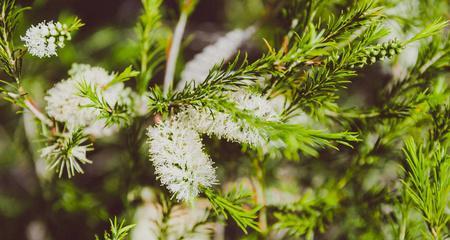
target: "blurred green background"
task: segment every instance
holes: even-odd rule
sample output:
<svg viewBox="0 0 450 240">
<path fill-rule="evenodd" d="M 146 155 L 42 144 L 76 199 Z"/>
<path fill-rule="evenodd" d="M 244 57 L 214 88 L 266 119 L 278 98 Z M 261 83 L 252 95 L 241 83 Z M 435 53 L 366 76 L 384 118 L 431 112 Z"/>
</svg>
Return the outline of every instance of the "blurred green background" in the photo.
<svg viewBox="0 0 450 240">
<path fill-rule="evenodd" d="M 115 215 L 127 214 L 123 209 L 129 209 L 127 195 L 135 187 L 129 185 L 130 178 L 135 178 L 135 183 L 157 185 L 152 169 L 145 152 L 135 155 L 140 169 L 139 174 L 134 174 L 129 163 L 130 155 L 127 149 L 127 134 L 133 134 L 132 130 L 123 132 L 112 138 L 96 142 L 96 150 L 90 157 L 94 163 L 85 169 L 85 174 L 71 179 L 58 179 L 50 176 L 38 152 L 42 145 L 33 120 L 29 114 L 19 112 L 20 108 L 0 99 L 0 239 L 31 239 L 35 240 L 52 238 L 53 239 L 93 239 L 94 234 L 101 234 L 108 225 L 108 219 Z M 23 85 L 42 110 L 45 106 L 44 93 L 55 83 L 67 77 L 67 72 L 72 63 L 84 63 L 101 66 L 110 71 L 119 71 L 133 62 L 136 56 L 134 27 L 141 10 L 140 0 L 17 0 L 19 6 L 32 6 L 31 10 L 26 11 L 17 29 L 16 44 L 23 44 L 19 39 L 29 26 L 45 20 L 64 21 L 78 15 L 86 25 L 74 35 L 73 40 L 58 52 L 58 57 L 42 59 L 27 55 L 23 64 Z M 203 0 L 199 3 L 195 12 L 191 17 L 186 30 L 186 45 L 181 59 L 188 59 L 229 30 L 234 28 L 247 26 L 256 19 L 263 9 L 258 1 Z M 164 4 L 164 20 L 167 25 L 173 27 L 178 17 L 178 6 L 176 0 L 166 0 Z M 238 154 L 241 150 L 235 146 L 230 147 Z M 156 79 L 163 79 L 160 72 Z M 179 64 L 178 75 L 183 64 Z"/>
<path fill-rule="evenodd" d="M 57 239 L 93 239 L 94 234 L 101 234 L 108 226 L 108 218 L 115 216 L 131 217 L 133 207 L 138 204 L 131 200 L 130 193 L 144 185 L 159 186 L 144 147 L 131 148 L 130 136 L 137 133 L 131 128 L 113 137 L 95 142 L 95 151 L 89 156 L 94 163 L 85 167 L 85 175 L 78 175 L 71 179 L 50 177 L 38 152 L 42 144 L 31 116 L 25 113 L 17 113 L 20 109 L 0 99 L 0 239 L 8 240 L 27 239 L 32 240 Z M 86 24 L 74 37 L 72 42 L 58 52 L 60 56 L 42 60 L 28 55 L 25 59 L 23 71 L 24 86 L 40 108 L 45 107 L 44 92 L 55 83 L 67 77 L 67 72 L 72 63 L 85 63 L 101 66 L 110 71 L 119 71 L 132 63 L 136 57 L 134 27 L 136 20 L 140 13 L 140 0 L 40 0 L 32 1 L 20 0 L 19 5 L 32 7 L 25 15 L 18 29 L 19 36 L 23 34 L 30 25 L 46 20 L 64 20 L 77 15 Z M 341 203 L 345 211 L 337 211 L 335 222 L 319 239 L 357 239 L 365 234 L 377 236 L 378 226 L 387 221 L 381 210 L 392 206 L 382 205 L 386 192 L 396 186 L 400 169 L 396 161 L 402 153 L 394 148 L 395 155 L 391 156 L 392 149 L 380 149 L 372 155 L 383 157 L 372 163 L 370 158 L 362 159 L 365 170 L 360 171 L 348 188 L 348 197 L 334 196 L 332 191 L 323 194 L 332 203 L 341 197 L 347 200 Z M 181 72 L 183 63 L 227 31 L 254 23 L 265 11 L 259 0 L 201 0 L 188 23 L 184 47 L 177 73 Z M 280 175 L 288 181 L 275 187 L 285 187 L 294 192 L 315 187 L 327 188 L 326 183 L 343 177 L 351 161 L 359 157 L 359 153 L 369 151 L 377 138 L 376 129 L 371 129 L 355 150 L 343 148 L 340 153 L 330 150 L 321 152 L 320 160 L 305 157 L 299 162 L 282 163 L 273 161 L 267 172 Z M 375 106 L 378 102 L 378 95 L 392 77 L 390 70 L 385 64 L 376 64 L 361 71 L 359 75 L 341 95 L 340 104 L 346 107 Z M 221 176 L 226 175 L 230 179 L 248 175 L 249 161 L 238 162 L 242 157 L 240 146 L 234 144 L 207 144 L 218 166 L 227 166 L 217 170 Z M 262 36 L 275 43 L 278 30 L 271 25 L 282 27 L 284 23 L 272 22 L 267 24 L 251 44 L 246 44 L 243 49 L 250 53 L 250 59 L 264 51 Z M 164 4 L 164 22 L 173 29 L 178 15 L 176 0 L 166 0 Z M 352 1 L 333 1 L 336 12 L 348 6 Z M 393 7 L 400 1 L 382 1 L 388 8 Z M 352 126 L 355 131 L 363 124 L 355 120 Z M 163 81 L 161 71 L 153 84 Z M 291 173 L 282 172 L 295 167 L 299 171 Z M 136 164 L 129 164 L 132 157 Z M 268 176 L 275 179 L 280 176 Z M 370 208 L 374 211 L 362 211 Z M 239 232 L 235 226 L 230 227 Z"/>
</svg>

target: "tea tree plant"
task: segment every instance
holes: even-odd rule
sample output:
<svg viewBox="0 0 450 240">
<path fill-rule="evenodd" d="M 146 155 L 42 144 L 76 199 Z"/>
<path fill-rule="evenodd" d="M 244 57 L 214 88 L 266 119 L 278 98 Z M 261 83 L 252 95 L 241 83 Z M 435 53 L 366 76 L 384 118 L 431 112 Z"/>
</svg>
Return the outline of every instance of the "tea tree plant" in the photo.
<svg viewBox="0 0 450 240">
<path fill-rule="evenodd" d="M 414 239 L 418 237 L 440 239 L 448 238 L 448 207 L 450 175 L 450 158 L 448 154 L 450 123 L 448 76 L 450 47 L 445 13 L 425 0 L 416 1 L 419 7 L 407 17 L 387 1 L 330 1 L 296 0 L 284 1 L 252 0 L 245 4 L 261 6 L 258 19 L 244 29 L 235 29 L 205 48 L 185 64 L 183 52 L 189 43 L 188 24 L 202 0 L 180 0 L 175 10 L 160 0 L 141 0 L 141 12 L 134 27 L 132 50 L 134 59 L 128 59 L 122 71 L 100 67 L 101 63 L 87 64 L 73 63 L 65 77 L 47 90 L 43 101 L 33 99 L 23 80 L 28 62 L 37 61 L 45 68 L 48 59 L 54 59 L 70 45 L 80 41 L 72 35 L 83 30 L 84 23 L 78 18 L 58 21 L 46 20 L 33 25 L 23 32 L 18 26 L 29 8 L 20 7 L 14 0 L 2 0 L 0 16 L 0 56 L 3 73 L 0 88 L 2 97 L 26 116 L 34 116 L 40 148 L 37 155 L 48 170 L 37 178 L 41 193 L 40 200 L 57 210 L 99 212 L 90 225 L 102 226 L 108 217 L 103 214 L 110 206 L 98 207 L 111 196 L 120 202 L 119 210 L 110 213 L 126 218 L 132 225 L 110 220 L 110 229 L 100 239 L 111 240 L 140 239 Z M 96 169 L 96 153 L 101 151 L 121 155 L 121 160 L 113 171 L 96 176 L 109 187 L 103 198 L 100 191 L 90 195 L 75 187 L 77 179 L 89 178 Z M 350 96 L 354 85 L 379 80 L 384 73 L 389 80 L 368 90 L 375 100 L 365 103 L 359 95 Z M 64 198 L 65 194 L 78 192 L 88 200 L 78 202 Z M 408 65 L 403 62 L 417 48 L 417 61 Z M 58 236 L 49 224 L 48 238 Z M 448 8 L 446 1 L 436 1 L 441 8 Z M 422 16 L 424 6 L 434 9 Z M 247 53 L 244 44 L 252 46 L 253 52 Z M 245 3 L 229 1 L 230 7 Z M 408 5 L 407 1 L 398 1 L 399 7 Z M 392 29 L 391 24 L 397 24 L 401 29 Z M 370 77 L 371 71 L 378 71 L 374 78 Z"/>
</svg>

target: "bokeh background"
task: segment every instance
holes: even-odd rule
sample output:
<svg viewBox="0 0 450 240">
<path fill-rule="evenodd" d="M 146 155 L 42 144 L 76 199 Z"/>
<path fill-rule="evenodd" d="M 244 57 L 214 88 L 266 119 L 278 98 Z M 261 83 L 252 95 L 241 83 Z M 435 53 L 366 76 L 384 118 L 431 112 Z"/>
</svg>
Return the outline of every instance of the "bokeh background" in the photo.
<svg viewBox="0 0 450 240">
<path fill-rule="evenodd" d="M 50 179 L 38 151 L 42 144 L 32 119 L 27 113 L 20 113 L 18 108 L 5 101 L 0 100 L 0 239 L 9 240 L 28 239 L 32 240 L 50 239 L 93 239 L 94 234 L 100 234 L 109 226 L 108 219 L 113 216 L 122 214 L 128 203 L 127 194 L 134 187 L 127 184 L 132 177 L 142 184 L 156 185 L 151 166 L 145 156 L 139 156 L 140 175 L 133 174 L 128 162 L 130 157 L 127 151 L 127 131 L 114 138 L 96 143 L 96 150 L 91 157 L 94 163 L 87 168 L 84 175 L 70 179 Z M 39 107 L 43 108 L 45 92 L 55 83 L 67 77 L 67 72 L 72 63 L 85 63 L 101 66 L 110 71 L 123 69 L 135 60 L 134 27 L 141 10 L 140 0 L 20 0 L 16 2 L 22 6 L 31 6 L 32 10 L 26 11 L 17 31 L 22 36 L 30 25 L 46 20 L 65 20 L 77 15 L 86 24 L 74 37 L 73 41 L 60 51 L 58 57 L 43 59 L 27 56 L 23 66 L 23 84 Z M 195 12 L 191 17 L 186 30 L 187 44 L 181 59 L 189 59 L 207 45 L 213 42 L 227 31 L 236 27 L 247 26 L 259 16 L 262 7 L 257 1 L 203 0 L 199 4 Z M 164 4 L 164 22 L 169 26 L 174 27 L 178 16 L 178 6 L 176 0 L 166 0 Z M 240 153 L 239 147 L 231 146 L 235 152 Z"/>
<path fill-rule="evenodd" d="M 137 205 L 131 196 L 141 185 L 159 186 L 145 152 L 145 146 L 138 146 L 131 140 L 136 133 L 133 129 L 129 129 L 111 138 L 103 139 L 95 143 L 95 150 L 90 156 L 94 163 L 85 167 L 85 175 L 78 175 L 71 179 L 51 177 L 37 151 L 43 146 L 30 114 L 18 112 L 20 109 L 0 99 L 0 240 L 93 239 L 94 234 L 100 234 L 109 226 L 108 219 L 114 216 L 132 218 L 132 211 L 127 211 Z M 139 15 L 141 5 L 139 0 L 19 0 L 19 5 L 32 7 L 25 15 L 19 26 L 17 39 L 31 25 L 46 20 L 65 20 L 77 15 L 86 24 L 74 37 L 71 43 L 59 51 L 59 56 L 43 60 L 29 56 L 25 58 L 23 80 L 24 86 L 39 107 L 43 108 L 45 92 L 55 83 L 67 77 L 67 72 L 72 63 L 84 63 L 101 66 L 110 71 L 122 70 L 136 59 L 134 26 Z M 349 201 L 342 203 L 348 211 L 338 212 L 335 221 L 318 239 L 356 239 L 367 232 L 378 232 L 377 224 L 384 224 L 385 220 L 380 214 L 386 186 L 395 186 L 400 169 L 398 164 L 391 159 L 398 159 L 399 151 L 391 158 L 378 159 L 375 164 L 370 163 L 371 159 L 363 159 L 369 167 L 349 185 Z M 188 23 L 180 62 L 177 66 L 177 75 L 181 72 L 184 62 L 228 31 L 237 28 L 244 28 L 254 23 L 267 11 L 259 0 L 201 0 Z M 299 162 L 268 166 L 272 179 L 283 178 L 285 183 L 276 187 L 297 193 L 302 190 L 325 185 L 327 179 L 338 179 L 344 175 L 350 159 L 358 154 L 357 150 L 343 149 L 338 155 L 333 151 L 322 151 L 320 160 L 304 158 Z M 363 70 L 347 89 L 343 91 L 339 103 L 346 108 L 377 105 L 379 93 L 392 78 L 392 69 L 386 64 L 376 64 Z M 227 166 L 218 170 L 220 175 L 231 179 L 246 175 L 250 163 L 238 160 L 243 157 L 239 145 L 211 141 L 207 150 L 215 153 L 214 158 L 218 166 Z M 260 32 L 241 48 L 248 53 L 251 60 L 265 50 L 262 36 L 276 45 L 279 30 L 286 27 L 286 23 L 272 16 L 272 20 L 264 22 Z M 176 0 L 166 0 L 164 4 L 164 23 L 173 28 L 179 15 Z M 337 0 L 328 11 L 337 12 L 356 1 Z M 228 239 L 235 239 L 233 233 L 240 234 L 240 230 L 231 224 Z M 383 1 L 387 8 L 394 8 L 399 1 Z M 369 136 L 356 149 L 363 149 L 372 141 Z M 152 84 L 163 81 L 161 71 Z M 326 196 L 331 203 L 338 198 L 331 194 Z M 407 16 L 409 9 L 397 10 Z M 428 16 L 424 13 L 423 18 L 433 18 L 434 11 Z M 380 156 L 390 151 L 381 148 Z M 355 130 L 360 123 L 354 122 Z M 372 209 L 375 211 L 361 211 L 365 209 Z M 375 226 L 366 226 L 371 222 Z M 445 8 L 438 11 L 446 12 Z"/>
</svg>

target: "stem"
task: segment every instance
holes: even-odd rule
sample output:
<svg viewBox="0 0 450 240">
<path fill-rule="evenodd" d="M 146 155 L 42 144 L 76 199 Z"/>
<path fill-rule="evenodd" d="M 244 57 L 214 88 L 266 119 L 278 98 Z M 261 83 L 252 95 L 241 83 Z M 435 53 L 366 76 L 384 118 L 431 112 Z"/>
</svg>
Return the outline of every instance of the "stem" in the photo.
<svg viewBox="0 0 450 240">
<path fill-rule="evenodd" d="M 259 212 L 259 227 L 263 236 L 267 234 L 268 230 L 267 223 L 267 219 L 266 198 L 266 194 L 265 189 L 266 191 L 265 182 L 265 173 L 264 168 L 262 164 L 263 163 L 260 158 L 254 158 L 253 160 L 253 164 L 255 168 L 256 174 L 256 179 L 255 183 L 257 196 L 257 203 L 262 206 L 261 210 Z"/>
<path fill-rule="evenodd" d="M 25 105 L 31 113 L 33 113 L 35 117 L 39 119 L 42 122 L 49 126 L 53 126 L 51 125 L 53 124 L 51 120 L 47 118 L 44 114 L 39 111 L 29 99 L 25 99 L 24 102 Z"/>
<path fill-rule="evenodd" d="M 172 85 L 174 78 L 174 73 L 176 68 L 176 64 L 183 35 L 184 34 L 184 30 L 187 22 L 188 14 L 184 11 L 183 11 L 176 26 L 172 41 L 166 66 L 164 81 L 164 95 L 168 95 L 167 94 Z"/>
<path fill-rule="evenodd" d="M 399 234 L 399 240 L 404 240 L 406 236 L 406 229 L 407 221 L 407 217 L 403 216 L 401 222 Z"/>
<path fill-rule="evenodd" d="M 441 239 L 440 234 L 441 236 L 439 229 L 439 228 L 432 226 L 429 224 L 428 225 L 429 231 L 430 231 L 433 238 L 433 240 L 439 240 Z"/>
<path fill-rule="evenodd" d="M 6 31 L 6 25 L 7 24 L 3 23 L 4 26 L 2 28 L 2 38 L 6 45 L 6 47 L 2 48 L 6 51 L 8 58 L 8 65 L 9 71 L 8 75 L 13 75 L 10 77 L 13 77 L 17 84 L 20 84 L 19 77 L 19 75 L 16 68 L 16 60 L 13 55 L 13 52 L 10 45 L 12 44 L 9 40 L 8 42 L 9 37 L 7 32 Z M 3 19 L 6 17 L 2 16 Z"/>
</svg>

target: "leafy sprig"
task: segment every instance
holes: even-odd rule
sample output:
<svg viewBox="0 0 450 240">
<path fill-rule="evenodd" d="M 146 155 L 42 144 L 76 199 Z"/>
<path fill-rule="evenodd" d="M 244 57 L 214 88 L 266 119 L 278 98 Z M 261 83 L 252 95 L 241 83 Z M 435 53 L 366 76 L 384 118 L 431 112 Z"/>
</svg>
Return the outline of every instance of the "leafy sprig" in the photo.
<svg viewBox="0 0 450 240">
<path fill-rule="evenodd" d="M 430 235 L 435 239 L 443 239 L 446 227 L 450 219 L 449 215 L 446 212 L 450 190 L 450 156 L 447 152 L 447 147 L 438 145 L 431 152 L 427 152 L 421 145 L 417 146 L 415 142 L 412 138 L 408 138 L 405 142 L 405 147 L 403 151 L 406 157 L 407 167 L 405 170 L 406 174 L 406 178 L 403 182 L 408 195 L 413 201 L 416 207 L 421 213 L 428 227 Z"/>
<path fill-rule="evenodd" d="M 164 39 L 164 36 L 161 35 L 164 29 L 161 20 L 161 14 L 160 9 L 162 0 L 142 0 L 143 13 L 141 15 L 135 29 L 138 39 L 138 47 L 140 54 L 138 61 L 140 74 L 137 83 L 137 90 L 141 94 L 147 90 L 148 84 L 150 81 L 160 68 L 162 63 L 165 59 L 165 55 L 164 51 L 167 43 Z"/>
<path fill-rule="evenodd" d="M 114 221 L 110 219 L 109 221 L 110 223 L 110 230 L 104 232 L 103 237 L 102 239 L 100 238 L 96 235 L 95 238 L 96 240 L 124 240 L 126 239 L 128 235 L 130 230 L 135 226 L 134 224 L 130 225 L 125 225 L 125 220 L 122 220 L 119 225 L 117 218 L 115 216 Z"/>
<path fill-rule="evenodd" d="M 314 191 L 309 188 L 302 196 L 299 200 L 290 204 L 277 207 L 274 214 L 276 221 L 274 228 L 280 230 L 287 230 L 288 235 L 296 237 L 306 236 L 307 239 L 313 239 L 314 234 L 318 231 L 323 232 L 325 229 L 327 221 L 331 220 L 338 206 L 339 196 L 336 190 L 328 189 L 318 189 Z"/>
<path fill-rule="evenodd" d="M 112 105 L 107 101 L 99 89 L 86 81 L 82 81 L 77 85 L 79 92 L 79 96 L 89 99 L 90 103 L 82 106 L 82 107 L 95 109 L 99 111 L 98 118 L 104 120 L 106 126 L 119 125 L 125 125 L 129 124 L 131 115 L 129 106 L 127 104 L 121 103 L 119 101 Z"/>
<path fill-rule="evenodd" d="M 48 169 L 55 169 L 60 178 L 65 171 L 67 175 L 70 178 L 75 175 L 75 172 L 80 173 L 84 173 L 84 172 L 80 164 L 87 164 L 93 162 L 86 158 L 86 153 L 93 150 L 92 143 L 88 143 L 88 137 L 84 134 L 82 129 L 78 128 L 69 132 L 58 133 L 51 137 L 49 144 L 41 150 L 41 156 L 48 161 Z"/>
<path fill-rule="evenodd" d="M 242 201 L 242 196 L 234 194 L 227 196 L 222 196 L 218 193 L 208 188 L 204 188 L 203 191 L 207 198 L 211 204 L 216 214 L 224 216 L 227 220 L 229 215 L 243 231 L 247 234 L 247 228 L 249 227 L 257 231 L 259 231 L 258 225 L 255 219 L 257 218 L 257 212 L 259 211 L 259 207 L 256 207 L 250 210 L 247 210 L 242 207 L 243 206 L 236 204 Z M 239 198 L 233 199 L 232 196 L 239 196 Z"/>
<path fill-rule="evenodd" d="M 15 81 L 19 83 L 20 76 L 22 63 L 22 56 L 26 53 L 23 49 L 15 47 L 13 42 L 14 38 L 15 30 L 19 21 L 19 18 L 23 12 L 29 9 L 28 7 L 20 8 L 15 5 L 16 1 L 14 0 L 5 0 L 1 2 L 0 23 L 0 60 L 2 64 L 1 67 L 4 72 Z"/>
<path fill-rule="evenodd" d="M 139 71 L 135 71 L 133 70 L 131 65 L 125 69 L 125 70 L 120 73 L 115 75 L 115 76 L 109 83 L 104 86 L 104 89 L 106 89 L 115 84 L 127 81 L 134 77 L 138 76 L 139 75 Z"/>
</svg>

